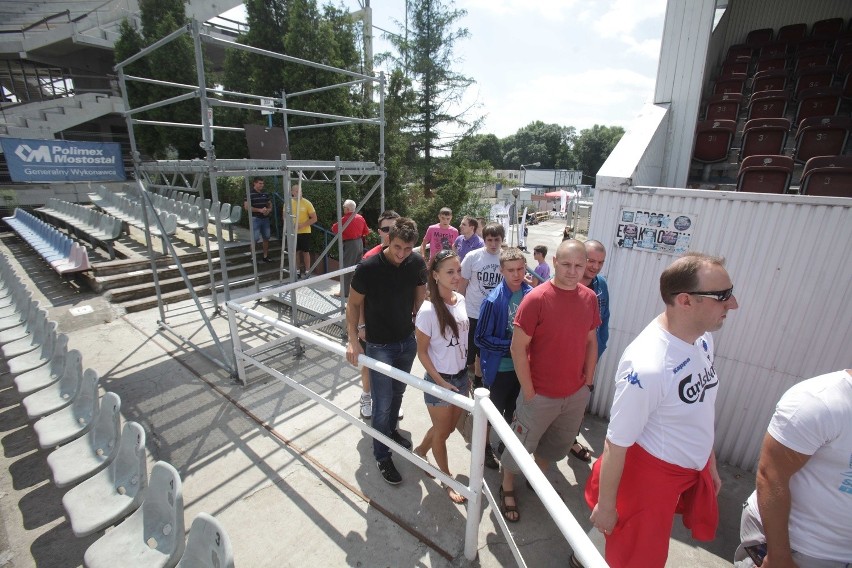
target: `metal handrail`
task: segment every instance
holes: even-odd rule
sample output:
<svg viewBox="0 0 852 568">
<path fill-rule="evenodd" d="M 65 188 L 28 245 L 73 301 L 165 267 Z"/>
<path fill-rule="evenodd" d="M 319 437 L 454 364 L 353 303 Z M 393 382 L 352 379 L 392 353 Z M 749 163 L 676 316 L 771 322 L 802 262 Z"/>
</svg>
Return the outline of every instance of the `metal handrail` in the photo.
<svg viewBox="0 0 852 568">
<path fill-rule="evenodd" d="M 448 476 L 412 452 L 407 451 L 387 437 L 317 393 L 281 372 L 258 360 L 255 356 L 265 351 L 264 345 L 246 350 L 240 337 L 237 314 L 263 323 L 285 334 L 285 340 L 301 340 L 346 360 L 346 349 L 341 344 L 304 328 L 299 328 L 252 308 L 257 300 L 316 283 L 342 274 L 355 268 L 351 267 L 309 279 L 280 286 L 225 303 L 239 379 L 245 384 L 247 363 L 276 378 L 342 418 L 369 436 L 382 442 L 411 463 L 429 473 L 468 499 L 464 555 L 470 561 L 476 558 L 478 547 L 478 529 L 482 512 L 481 503 L 483 494 L 494 509 L 499 511 L 499 505 L 484 480 L 484 455 L 488 423 L 502 441 L 533 488 L 540 497 L 548 513 L 573 550 L 576 558 L 587 568 L 606 568 L 607 564 L 587 535 L 489 398 L 489 391 L 481 388 L 475 391 L 473 400 L 362 354 L 358 359 L 359 365 L 365 366 L 472 413 L 473 417 L 469 486 Z M 519 567 L 526 565 L 502 515 L 495 515 Z M 282 338 L 271 341 L 276 347 L 282 343 Z"/>
</svg>

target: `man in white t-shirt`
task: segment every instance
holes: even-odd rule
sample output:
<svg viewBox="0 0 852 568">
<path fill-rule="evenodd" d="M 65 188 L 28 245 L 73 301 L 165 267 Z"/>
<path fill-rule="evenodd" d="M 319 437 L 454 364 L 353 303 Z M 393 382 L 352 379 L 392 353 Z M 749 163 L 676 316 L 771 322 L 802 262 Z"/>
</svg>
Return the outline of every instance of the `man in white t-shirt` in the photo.
<svg viewBox="0 0 852 568">
<path fill-rule="evenodd" d="M 801 568 L 845 568 L 852 565 L 852 369 L 825 374 L 796 384 L 783 395 L 770 422 L 762 447 L 758 467 L 756 489 L 744 506 L 741 525 L 741 541 L 734 558 L 736 568 L 750 568 L 755 565 L 754 559 L 764 555 L 762 566 L 769 568 L 797 566 Z"/>
<path fill-rule="evenodd" d="M 504 227 L 498 223 L 489 223 L 483 230 L 484 247 L 472 251 L 466 255 L 461 265 L 461 280 L 458 291 L 465 296 L 465 304 L 470 323 L 468 342 L 468 353 L 467 362 L 468 368 L 474 371 L 474 388 L 483 387 L 482 374 L 479 357 L 479 349 L 475 344 L 474 337 L 482 302 L 502 281 L 502 275 L 500 267 L 500 254 L 505 235 Z M 486 445 L 485 465 L 492 469 L 498 469 L 499 465 L 489 445 Z"/>
<path fill-rule="evenodd" d="M 731 280 L 720 258 L 691 252 L 673 262 L 660 276 L 660 291 L 666 310 L 652 321 L 628 347 L 621 358 L 616 376 L 616 389 L 603 455 L 595 464 L 585 492 L 586 500 L 592 510 L 591 521 L 606 537 L 606 560 L 612 568 L 635 565 L 635 559 L 641 558 L 643 567 L 652 568 L 665 566 L 674 513 L 682 512 L 684 522 L 697 540 L 712 540 L 718 523 L 717 494 L 721 485 L 713 452 L 714 430 L 714 408 L 719 382 L 714 364 L 713 338 L 709 332 L 721 329 L 728 311 L 738 307 Z"/>
</svg>

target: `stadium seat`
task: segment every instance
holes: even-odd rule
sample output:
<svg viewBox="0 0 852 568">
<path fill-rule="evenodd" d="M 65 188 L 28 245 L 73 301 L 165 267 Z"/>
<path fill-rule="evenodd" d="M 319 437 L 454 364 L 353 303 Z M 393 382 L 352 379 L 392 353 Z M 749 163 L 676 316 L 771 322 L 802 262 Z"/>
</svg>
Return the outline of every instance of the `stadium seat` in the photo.
<svg viewBox="0 0 852 568">
<path fill-rule="evenodd" d="M 773 41 L 774 31 L 772 28 L 763 28 L 750 31 L 747 35 L 745 45 L 751 47 L 760 47 Z"/>
<path fill-rule="evenodd" d="M 807 51 L 819 49 L 830 49 L 834 47 L 834 43 L 832 40 L 828 40 L 824 38 L 811 38 L 802 40 L 794 45 L 795 53 L 798 54 Z"/>
<path fill-rule="evenodd" d="M 852 121 L 849 117 L 831 116 L 814 117 L 803 120 L 798 127 L 796 134 L 796 146 L 794 158 L 797 163 L 805 163 L 811 158 L 818 156 L 835 156 L 843 153 L 849 136 L 849 131 L 852 127 Z"/>
<path fill-rule="evenodd" d="M 760 48 L 759 58 L 786 58 L 788 53 L 788 46 L 787 42 L 781 41 L 777 41 L 767 44 L 766 44 Z"/>
<path fill-rule="evenodd" d="M 811 67 L 824 66 L 828 65 L 829 59 L 831 55 L 831 50 L 827 49 L 815 49 L 798 53 L 793 60 L 793 72 L 797 73 L 806 68 Z"/>
<path fill-rule="evenodd" d="M 81 364 L 81 355 L 79 351 L 73 350 L 63 354 L 55 356 L 46 372 L 42 374 L 49 378 L 51 374 L 57 375 L 59 379 L 50 383 L 44 388 L 26 396 L 22 402 L 30 421 L 55 412 L 71 404 L 79 393 L 82 375 L 80 368 Z M 63 344 L 67 351 L 67 337 L 63 334 L 59 334 L 58 343 Z"/>
<path fill-rule="evenodd" d="M 838 197 L 852 197 L 852 156 L 825 156 L 811 158 L 805 165 L 800 186 L 800 194 L 807 195 Z"/>
<path fill-rule="evenodd" d="M 769 56 L 761 56 L 758 60 L 755 67 L 755 72 L 775 70 L 786 70 L 787 64 L 787 58 L 783 55 L 773 55 Z"/>
<path fill-rule="evenodd" d="M 811 37 L 816 38 L 835 38 L 842 32 L 844 25 L 844 20 L 841 18 L 831 18 L 818 21 L 814 23 L 811 32 Z"/>
<path fill-rule="evenodd" d="M 108 465 L 116 456 L 120 434 L 120 410 L 121 402 L 119 396 L 111 392 L 106 392 L 101 401 L 100 410 L 92 428 L 83 436 L 51 452 L 47 457 L 47 462 L 53 475 L 54 484 L 60 488 L 74 484 L 93 475 Z M 86 373 L 95 372 L 87 368 Z"/>
<path fill-rule="evenodd" d="M 743 61 L 736 60 L 738 61 L 727 61 L 723 63 L 719 75 L 718 79 L 740 78 L 748 76 L 750 61 L 747 60 Z"/>
<path fill-rule="evenodd" d="M 752 94 L 749 105 L 748 119 L 763 118 L 783 118 L 786 113 L 787 103 L 789 99 L 789 94 L 785 91 L 760 91 Z"/>
<path fill-rule="evenodd" d="M 68 372 L 75 372 L 79 380 L 82 373 L 80 353 L 76 350 L 68 351 L 67 346 L 68 340 L 66 334 L 60 334 L 58 338 L 54 357 L 49 364 L 17 376 L 14 381 L 17 391 L 23 396 L 39 391 L 57 382 Z"/>
<path fill-rule="evenodd" d="M 753 79 L 752 88 L 752 92 L 767 91 L 782 91 L 786 89 L 787 83 L 787 72 L 783 69 L 771 69 L 762 71 L 756 72 Z"/>
<path fill-rule="evenodd" d="M 726 55 L 726 60 L 729 60 L 733 58 L 744 57 L 751 58 L 753 55 L 753 46 L 745 44 L 732 44 L 728 49 Z"/>
<path fill-rule="evenodd" d="M 191 525 L 184 552 L 176 568 L 199 568 L 203 567 L 234 568 L 233 548 L 227 533 L 217 519 L 205 513 L 201 512 L 196 516 Z"/>
<path fill-rule="evenodd" d="M 739 74 L 735 76 L 727 78 L 721 78 L 716 80 L 712 94 L 716 95 L 727 94 L 742 94 L 744 85 L 746 81 L 746 74 Z"/>
<path fill-rule="evenodd" d="M 114 568 L 116 558 L 122 558 L 122 568 L 137 568 L 174 567 L 185 549 L 184 515 L 181 480 L 177 470 L 167 462 L 159 461 L 154 464 L 141 506 L 125 520 L 92 544 L 84 553 L 84 563 L 89 568 Z"/>
<path fill-rule="evenodd" d="M 44 338 L 41 344 L 37 349 L 10 359 L 6 361 L 9 373 L 13 375 L 19 375 L 38 368 L 48 363 L 52 360 L 57 343 L 58 337 L 57 329 L 58 323 L 50 321 L 46 327 Z"/>
<path fill-rule="evenodd" d="M 807 24 L 803 23 L 796 24 L 792 24 L 784 26 L 780 28 L 776 37 L 776 41 L 790 43 L 797 42 L 805 38 L 807 34 Z"/>
<path fill-rule="evenodd" d="M 837 114 L 841 99 L 841 87 L 829 87 L 825 88 L 807 89 L 800 92 L 798 106 L 794 122 L 794 124 L 800 124 L 802 120 L 812 117 L 833 116 Z"/>
<path fill-rule="evenodd" d="M 781 194 L 785 193 L 789 187 L 794 165 L 793 160 L 785 156 L 751 156 L 742 161 L 737 178 L 737 191 L 746 192 Z"/>
<path fill-rule="evenodd" d="M 725 94 L 721 95 L 713 95 L 708 99 L 705 120 L 737 120 L 742 102 L 742 95 L 736 94 Z"/>
<path fill-rule="evenodd" d="M 66 443 L 87 433 L 91 428 L 97 416 L 99 408 L 98 387 L 98 375 L 88 368 L 81 380 L 80 392 L 71 405 L 55 413 L 43 417 L 33 424 L 41 449 L 51 448 Z"/>
<path fill-rule="evenodd" d="M 695 161 L 707 164 L 722 162 L 728 158 L 731 143 L 736 132 L 736 122 L 731 120 L 713 120 L 711 121 L 700 121 L 697 126 L 695 146 L 693 157 Z"/>
<path fill-rule="evenodd" d="M 145 444 L 145 430 L 137 422 L 127 422 L 122 431 L 116 456 L 105 469 L 71 489 L 63 496 L 62 501 L 67 517 L 75 536 L 80 537 L 88 536 L 118 522 L 137 509 L 141 503 L 148 483 Z"/>
<path fill-rule="evenodd" d="M 793 93 L 793 98 L 798 99 L 799 93 L 807 89 L 818 88 L 826 88 L 831 86 L 834 76 L 834 66 L 823 65 L 825 66 L 816 66 L 804 68 L 795 73 Z"/>
<path fill-rule="evenodd" d="M 744 127 L 739 157 L 740 161 L 750 156 L 761 155 L 782 155 L 790 127 L 790 120 L 783 118 L 769 118 L 767 119 L 754 119 L 747 121 Z"/>
</svg>

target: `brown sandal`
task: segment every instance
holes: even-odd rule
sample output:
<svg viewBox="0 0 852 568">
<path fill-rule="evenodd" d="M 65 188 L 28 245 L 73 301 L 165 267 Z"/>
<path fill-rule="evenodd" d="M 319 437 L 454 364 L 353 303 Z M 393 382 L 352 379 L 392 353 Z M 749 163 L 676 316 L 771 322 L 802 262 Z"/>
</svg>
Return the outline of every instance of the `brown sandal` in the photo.
<svg viewBox="0 0 852 568">
<path fill-rule="evenodd" d="M 514 491 L 506 491 L 505 492 L 501 484 L 499 491 L 501 513 L 507 522 L 518 522 L 520 519 L 520 515 L 517 507 L 518 501 L 515 495 Z M 507 497 L 514 499 L 515 503 L 514 505 L 510 505 L 505 502 Z M 509 513 L 514 513 L 514 518 L 510 518 Z"/>
</svg>

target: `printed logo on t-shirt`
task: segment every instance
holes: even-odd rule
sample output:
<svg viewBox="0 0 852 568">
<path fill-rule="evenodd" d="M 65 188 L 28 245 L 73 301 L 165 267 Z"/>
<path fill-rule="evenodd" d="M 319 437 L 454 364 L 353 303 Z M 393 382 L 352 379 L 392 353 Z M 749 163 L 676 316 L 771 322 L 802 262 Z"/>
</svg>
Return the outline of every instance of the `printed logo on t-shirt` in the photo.
<svg viewBox="0 0 852 568">
<path fill-rule="evenodd" d="M 626 377 L 627 382 L 631 385 L 635 385 L 644 390 L 640 381 L 638 377 L 638 373 L 631 370 Z"/>
<path fill-rule="evenodd" d="M 839 488 L 840 491 L 845 493 L 852 494 L 852 471 L 847 471 L 842 473 L 843 477 L 844 477 Z M 849 459 L 850 468 L 852 468 L 852 454 L 850 454 L 850 461 Z"/>
<path fill-rule="evenodd" d="M 678 373 L 681 370 L 691 361 L 691 358 L 687 358 L 687 359 L 675 367 L 673 371 L 674 374 Z"/>
<path fill-rule="evenodd" d="M 502 280 L 502 275 L 499 270 L 499 264 L 491 264 L 481 267 L 483 268 L 476 273 L 477 280 L 484 291 L 489 291 L 495 288 Z"/>
<path fill-rule="evenodd" d="M 695 377 L 691 374 L 680 381 L 678 393 L 681 400 L 688 404 L 692 404 L 696 402 L 703 402 L 705 394 L 707 390 L 718 386 L 718 381 L 713 365 L 709 369 L 704 372 L 698 373 Z"/>
</svg>

